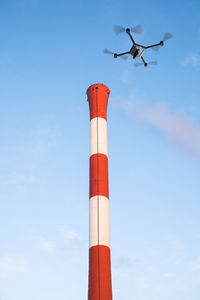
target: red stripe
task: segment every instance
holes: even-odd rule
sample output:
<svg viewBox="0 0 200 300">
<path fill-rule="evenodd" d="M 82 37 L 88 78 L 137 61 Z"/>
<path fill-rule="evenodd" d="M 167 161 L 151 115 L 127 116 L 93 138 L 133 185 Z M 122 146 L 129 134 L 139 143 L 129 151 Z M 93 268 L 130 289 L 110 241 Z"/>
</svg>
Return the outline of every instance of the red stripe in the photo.
<svg viewBox="0 0 200 300">
<path fill-rule="evenodd" d="M 109 198 L 108 176 L 108 159 L 106 155 L 99 153 L 95 154 L 90 157 L 90 198 L 94 196 L 100 195 Z"/>
<path fill-rule="evenodd" d="M 110 248 L 106 246 L 100 245 L 99 246 L 95 246 L 90 248 L 89 253 L 89 283 L 88 300 L 112 300 L 112 296 L 111 275 L 110 250 Z"/>
<path fill-rule="evenodd" d="M 106 119 L 107 119 L 107 107 L 108 99 L 110 91 L 109 90 L 105 85 L 99 84 L 95 84 L 91 86 L 90 86 L 87 91 L 88 98 L 90 111 L 90 120 L 94 118 L 99 117 Z"/>
</svg>

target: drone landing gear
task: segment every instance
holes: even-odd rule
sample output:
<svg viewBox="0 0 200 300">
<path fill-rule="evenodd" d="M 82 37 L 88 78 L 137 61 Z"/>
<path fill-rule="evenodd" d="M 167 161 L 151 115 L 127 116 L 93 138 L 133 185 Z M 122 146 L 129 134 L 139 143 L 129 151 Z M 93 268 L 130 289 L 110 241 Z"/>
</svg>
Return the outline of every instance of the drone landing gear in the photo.
<svg viewBox="0 0 200 300">
<path fill-rule="evenodd" d="M 145 61 L 143 57 L 144 56 L 141 56 L 142 62 L 143 60 L 144 67 L 147 67 L 148 65 L 147 61 L 146 63 Z"/>
</svg>

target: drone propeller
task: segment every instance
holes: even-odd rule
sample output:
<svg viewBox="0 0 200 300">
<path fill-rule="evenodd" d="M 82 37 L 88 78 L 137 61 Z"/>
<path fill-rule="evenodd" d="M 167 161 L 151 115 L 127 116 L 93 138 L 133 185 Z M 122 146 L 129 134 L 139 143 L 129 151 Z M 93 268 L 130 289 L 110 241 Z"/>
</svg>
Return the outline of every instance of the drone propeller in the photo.
<svg viewBox="0 0 200 300">
<path fill-rule="evenodd" d="M 156 61 L 151 61 L 153 62 L 149 62 L 148 64 L 153 65 L 158 65 L 158 62 Z"/>
<path fill-rule="evenodd" d="M 127 29 L 118 25 L 115 25 L 114 28 L 114 30 L 117 35 L 122 33 L 123 32 L 127 31 L 125 30 Z"/>
<path fill-rule="evenodd" d="M 153 62 L 149 62 L 144 65 L 143 63 L 135 63 L 134 66 L 136 67 L 141 66 L 145 65 L 143 66 L 148 66 L 148 64 L 151 65 L 156 65 L 159 63 L 156 61 L 151 61 Z"/>
<path fill-rule="evenodd" d="M 114 28 L 114 30 L 117 35 L 122 33 L 125 32 L 126 32 L 126 28 L 122 27 L 118 25 L 115 25 Z M 142 31 L 142 26 L 140 25 L 138 25 L 134 27 L 129 30 L 132 31 L 134 33 L 140 34 Z"/>
<path fill-rule="evenodd" d="M 124 60 L 127 60 L 128 57 L 126 55 L 122 55 L 118 57 L 122 59 Z"/>
<path fill-rule="evenodd" d="M 134 63 L 135 68 L 136 67 L 145 65 L 142 63 Z"/>
<path fill-rule="evenodd" d="M 102 52 L 106 53 L 104 54 L 115 55 L 115 53 L 107 49 L 103 49 L 105 50 Z M 128 57 L 124 55 L 119 56 L 121 59 L 126 60 Z M 117 56 L 116 55 L 116 57 L 117 57 Z"/>
<path fill-rule="evenodd" d="M 158 51 L 160 48 L 160 46 L 163 46 L 165 41 L 166 41 L 172 38 L 173 36 L 171 33 L 167 32 L 166 32 L 163 37 L 162 41 L 160 43 L 162 44 L 152 48 L 154 51 Z"/>
<path fill-rule="evenodd" d="M 142 26 L 140 25 L 138 25 L 130 29 L 133 33 L 141 34 L 142 32 Z"/>
<path fill-rule="evenodd" d="M 114 53 L 107 49 L 103 49 L 105 50 L 103 51 L 105 54 L 109 54 L 114 55 Z"/>
<path fill-rule="evenodd" d="M 167 32 L 166 32 L 163 37 L 162 41 L 166 41 L 172 38 L 173 36 L 171 33 Z"/>
</svg>

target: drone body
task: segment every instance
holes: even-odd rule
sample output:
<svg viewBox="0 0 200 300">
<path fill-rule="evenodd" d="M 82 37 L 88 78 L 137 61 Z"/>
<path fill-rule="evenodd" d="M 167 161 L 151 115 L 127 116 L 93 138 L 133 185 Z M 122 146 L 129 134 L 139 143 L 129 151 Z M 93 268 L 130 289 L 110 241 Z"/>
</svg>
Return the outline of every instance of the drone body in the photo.
<svg viewBox="0 0 200 300">
<path fill-rule="evenodd" d="M 114 29 L 115 29 L 115 33 L 118 34 L 124 32 L 126 32 L 129 36 L 133 44 L 133 45 L 129 51 L 121 53 L 120 54 L 114 53 L 106 49 L 105 48 L 104 53 L 109 54 L 113 54 L 114 58 L 120 57 L 124 59 L 128 58 L 127 57 L 126 55 L 130 55 L 133 59 L 140 59 L 141 57 L 142 63 L 135 63 L 135 66 L 139 66 L 143 65 L 147 68 L 148 64 L 152 65 L 156 65 L 157 63 L 157 61 L 150 62 L 148 63 L 144 60 L 143 55 L 143 54 L 146 49 L 153 48 L 154 50 L 158 50 L 160 47 L 164 45 L 164 41 L 166 41 L 172 37 L 173 36 L 169 33 L 165 33 L 165 34 L 162 41 L 159 42 L 159 43 L 148 46 L 143 46 L 136 43 L 133 38 L 130 32 L 139 33 L 141 33 L 142 29 L 141 30 L 141 25 L 139 25 L 131 29 L 129 28 L 124 28 L 119 26 L 115 26 Z"/>
<path fill-rule="evenodd" d="M 135 44 L 135 46 L 134 44 L 130 50 L 130 54 L 133 59 L 137 59 L 141 58 L 141 57 L 145 50 L 145 48 L 141 46 Z"/>
</svg>

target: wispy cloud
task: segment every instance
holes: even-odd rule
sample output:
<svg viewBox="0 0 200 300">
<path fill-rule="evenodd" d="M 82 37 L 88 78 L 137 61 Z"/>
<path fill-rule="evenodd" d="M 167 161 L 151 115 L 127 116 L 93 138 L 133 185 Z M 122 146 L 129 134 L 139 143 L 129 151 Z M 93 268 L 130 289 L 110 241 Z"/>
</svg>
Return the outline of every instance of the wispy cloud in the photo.
<svg viewBox="0 0 200 300">
<path fill-rule="evenodd" d="M 77 233 L 70 229 L 65 225 L 61 225 L 57 227 L 57 229 L 56 238 L 55 236 L 51 239 L 41 236 L 37 236 L 33 238 L 37 241 L 37 245 L 39 245 L 41 249 L 51 252 L 75 248 L 79 245 L 81 244 L 81 240 L 80 236 Z"/>
<path fill-rule="evenodd" d="M 59 230 L 63 237 L 64 237 L 66 245 L 71 247 L 72 246 L 80 243 L 81 240 L 79 235 L 75 232 L 70 229 L 66 226 L 65 225 L 61 225 L 60 227 L 59 225 Z"/>
<path fill-rule="evenodd" d="M 132 268 L 134 265 L 134 268 L 137 264 L 137 266 L 142 264 L 143 262 L 139 259 L 131 259 L 130 257 L 126 256 L 121 256 L 119 257 L 115 259 L 114 258 L 113 264 L 114 268 L 118 269 L 125 268 Z"/>
<path fill-rule="evenodd" d="M 0 179 L 2 184 L 2 188 L 6 190 L 11 186 L 19 190 L 23 189 L 24 187 L 32 184 L 36 182 L 38 177 L 38 173 L 45 172 L 43 161 L 45 160 L 47 154 L 51 153 L 57 146 L 59 142 L 61 135 L 58 131 L 54 129 L 44 128 L 35 129 L 27 132 L 27 136 L 22 140 L 17 142 L 6 148 L 2 148 L 1 151 L 0 165 L 3 170 L 0 175 Z"/>
<path fill-rule="evenodd" d="M 125 69 L 122 73 L 121 77 L 122 83 L 126 84 L 130 82 L 130 76 L 131 78 L 130 73 L 131 72 L 127 69 Z"/>
<path fill-rule="evenodd" d="M 197 258 L 193 264 L 193 269 L 192 267 L 193 271 L 200 271 L 200 256 L 198 257 Z"/>
<path fill-rule="evenodd" d="M 190 55 L 189 53 L 187 57 L 185 57 L 185 58 L 182 62 L 182 64 L 186 66 L 187 65 L 198 66 L 200 65 L 200 54 L 196 53 L 190 53 Z"/>
<path fill-rule="evenodd" d="M 167 272 L 163 274 L 164 277 L 168 279 L 174 279 L 175 277 L 175 273 L 174 273 Z"/>
<path fill-rule="evenodd" d="M 114 260 L 113 265 L 114 267 L 118 269 L 119 268 L 125 268 L 123 267 L 127 268 L 132 267 L 132 264 L 133 266 L 131 259 L 129 257 L 123 256 L 122 256 L 118 257 L 118 258 Z"/>
<path fill-rule="evenodd" d="M 185 150 L 190 154 L 195 157 L 200 158 L 200 126 L 196 121 L 189 117 L 183 112 L 170 110 L 167 104 L 163 103 L 154 103 L 147 101 L 130 101 L 126 101 L 120 102 L 120 106 L 123 111 L 132 119 L 139 125 L 141 125 L 146 128 L 152 127 L 158 130 L 163 133 L 164 137 L 174 145 Z"/>
<path fill-rule="evenodd" d="M 42 249 L 49 251 L 52 251 L 56 249 L 57 247 L 55 243 L 43 237 L 36 237 L 36 240 L 39 241 L 39 245 L 40 245 Z"/>
<path fill-rule="evenodd" d="M 169 242 L 170 248 L 170 252 L 174 254 L 172 255 L 171 256 L 171 261 L 170 261 L 174 266 L 180 264 L 182 264 L 185 258 L 185 246 L 182 242 L 175 238 L 171 238 Z"/>
<path fill-rule="evenodd" d="M 6 256 L 0 259 L 0 278 L 3 278 L 7 276 L 11 273 L 15 272 L 16 273 L 21 273 L 26 271 L 25 266 L 18 264 L 14 263 L 12 257 L 8 256 Z"/>
</svg>

